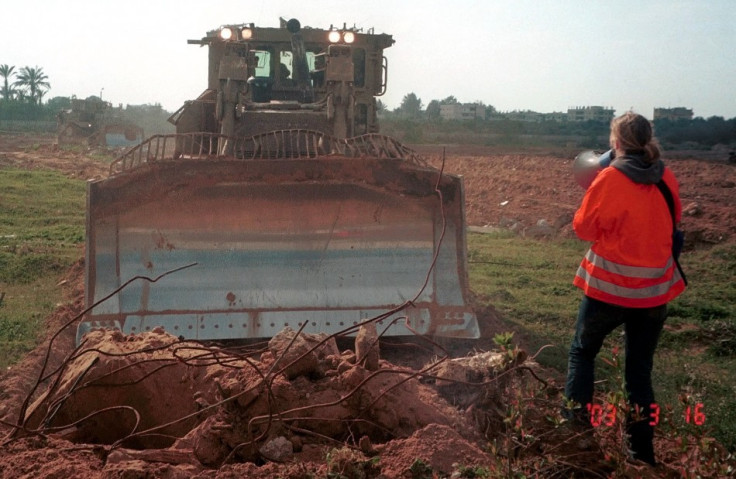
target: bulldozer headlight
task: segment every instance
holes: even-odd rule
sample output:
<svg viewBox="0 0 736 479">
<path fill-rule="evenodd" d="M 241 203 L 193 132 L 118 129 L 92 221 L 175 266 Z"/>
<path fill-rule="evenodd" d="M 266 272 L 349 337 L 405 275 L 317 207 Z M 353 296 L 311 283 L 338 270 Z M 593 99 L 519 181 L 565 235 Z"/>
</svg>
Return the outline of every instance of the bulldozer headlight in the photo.
<svg viewBox="0 0 736 479">
<path fill-rule="evenodd" d="M 244 40 L 250 40 L 253 36 L 253 30 L 250 28 L 245 27 L 241 31 L 241 38 Z"/>
<path fill-rule="evenodd" d="M 219 34 L 222 39 L 225 40 L 229 40 L 233 38 L 233 30 L 230 28 L 226 27 L 221 29 Z"/>
<path fill-rule="evenodd" d="M 332 43 L 336 43 L 343 42 L 341 43 L 352 44 L 355 40 L 355 32 L 350 31 L 331 30 L 328 34 L 328 40 Z"/>
</svg>

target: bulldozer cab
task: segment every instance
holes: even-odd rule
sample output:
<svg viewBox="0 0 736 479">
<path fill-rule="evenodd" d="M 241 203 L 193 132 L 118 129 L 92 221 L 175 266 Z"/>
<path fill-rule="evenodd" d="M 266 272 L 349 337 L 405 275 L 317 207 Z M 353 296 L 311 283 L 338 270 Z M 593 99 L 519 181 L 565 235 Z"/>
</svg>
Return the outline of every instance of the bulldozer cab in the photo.
<svg viewBox="0 0 736 479">
<path fill-rule="evenodd" d="M 469 338 L 479 337 L 478 321 L 468 303 L 463 178 L 440 172 L 395 139 L 379 134 L 374 99 L 384 93 L 387 68 L 383 50 L 393 44 L 392 36 L 346 28 L 303 28 L 293 19 L 276 28 L 262 28 L 249 24 L 223 26 L 193 43 L 209 47 L 207 89 L 172 115 L 177 134 L 151 137 L 112 163 L 109 177 L 88 184 L 86 302 L 91 310 L 78 329 L 78 341 L 93 327 L 112 327 L 131 334 L 161 327 L 180 337 L 203 340 L 271 337 L 287 326 L 310 333 L 353 334 L 361 323 L 375 318 L 383 335 L 425 334 Z"/>
<path fill-rule="evenodd" d="M 253 136 L 287 125 L 299 128 L 320 131 L 342 138 L 379 132 L 375 99 L 385 93 L 388 65 L 383 51 L 394 43 L 392 36 L 348 27 L 323 29 L 302 27 L 297 20 L 282 20 L 280 28 L 257 27 L 252 24 L 227 25 L 209 32 L 205 38 L 188 42 L 208 47 L 208 88 L 195 100 L 188 102 L 169 119 L 177 126 L 177 133 L 211 131 L 227 136 Z M 205 124 L 204 119 L 213 117 L 217 120 Z"/>
</svg>

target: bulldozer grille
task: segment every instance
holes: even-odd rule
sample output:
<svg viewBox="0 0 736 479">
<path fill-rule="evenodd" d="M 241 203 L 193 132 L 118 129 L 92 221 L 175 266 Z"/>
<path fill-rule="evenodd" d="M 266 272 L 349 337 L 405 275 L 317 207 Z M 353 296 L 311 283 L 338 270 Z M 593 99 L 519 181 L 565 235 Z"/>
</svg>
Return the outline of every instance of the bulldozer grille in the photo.
<svg viewBox="0 0 736 479">
<path fill-rule="evenodd" d="M 368 134 L 350 138 L 338 138 L 318 131 L 299 129 L 290 130 L 278 130 L 250 137 L 231 137 L 209 132 L 162 135 L 153 136 L 129 150 L 111 164 L 110 169 L 111 176 L 152 163 L 182 159 L 193 160 L 210 160 L 227 158 L 246 160 L 279 159 L 308 159 L 332 157 L 396 159 L 402 159 L 417 166 L 427 166 L 427 161 L 392 137 L 378 134 Z"/>
</svg>

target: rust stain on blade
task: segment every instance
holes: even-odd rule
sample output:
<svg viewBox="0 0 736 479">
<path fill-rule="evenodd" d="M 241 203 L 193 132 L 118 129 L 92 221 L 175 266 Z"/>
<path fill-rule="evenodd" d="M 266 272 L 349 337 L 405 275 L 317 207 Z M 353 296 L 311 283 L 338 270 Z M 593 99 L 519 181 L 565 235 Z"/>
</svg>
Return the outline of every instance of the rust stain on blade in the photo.
<svg viewBox="0 0 736 479">
<path fill-rule="evenodd" d="M 226 296 L 226 300 L 228 301 L 229 306 L 233 307 L 236 303 L 236 295 L 232 292 L 228 292 Z"/>
</svg>

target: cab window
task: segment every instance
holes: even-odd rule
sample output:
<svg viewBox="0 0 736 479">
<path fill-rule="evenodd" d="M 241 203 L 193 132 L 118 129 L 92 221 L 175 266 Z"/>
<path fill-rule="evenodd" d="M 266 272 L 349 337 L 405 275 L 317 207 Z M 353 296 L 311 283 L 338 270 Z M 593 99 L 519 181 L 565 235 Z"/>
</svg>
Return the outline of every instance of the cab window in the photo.
<svg viewBox="0 0 736 479">
<path fill-rule="evenodd" d="M 280 51 L 279 65 L 278 76 L 277 81 L 285 85 L 294 85 L 293 74 L 293 55 L 291 51 Z"/>
<path fill-rule="evenodd" d="M 259 77 L 271 77 L 271 52 L 267 50 L 254 50 L 255 62 L 255 71 L 254 76 Z"/>
<path fill-rule="evenodd" d="M 325 53 L 320 51 L 307 51 L 306 54 L 310 77 L 313 87 L 318 88 L 324 86 L 325 70 L 326 66 Z"/>
</svg>

